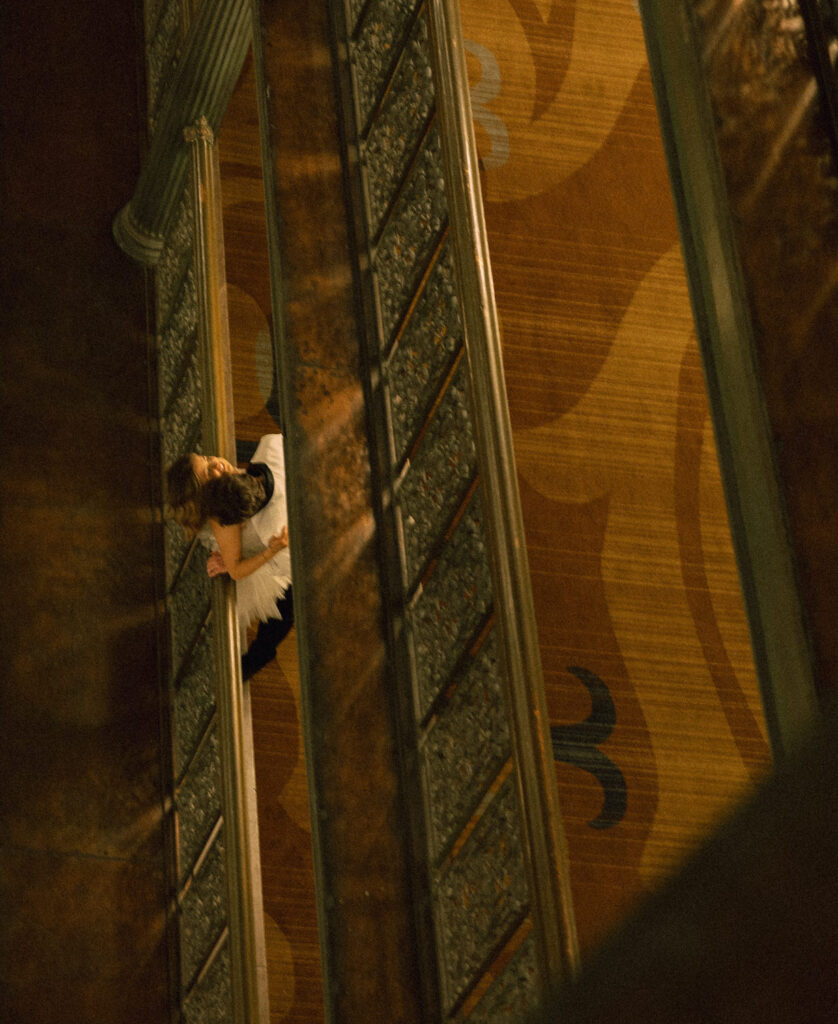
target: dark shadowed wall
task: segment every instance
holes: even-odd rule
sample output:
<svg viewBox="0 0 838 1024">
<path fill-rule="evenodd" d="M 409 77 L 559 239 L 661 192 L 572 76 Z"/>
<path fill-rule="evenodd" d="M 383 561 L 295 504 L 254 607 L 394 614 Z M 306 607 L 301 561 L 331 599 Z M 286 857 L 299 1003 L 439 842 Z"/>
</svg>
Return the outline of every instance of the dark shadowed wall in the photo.
<svg viewBox="0 0 838 1024">
<path fill-rule="evenodd" d="M 10 0 L 0 12 L 0 300 L 2 367 L 0 374 L 2 649 L 0 676 L 0 1018 L 5 1022 L 107 1021 L 112 1024 L 166 1020 L 168 992 L 164 920 L 165 889 L 159 783 L 161 758 L 153 570 L 152 472 L 144 275 L 118 251 L 109 233 L 113 216 L 130 195 L 139 167 L 140 134 L 137 29 L 133 0 L 93 0 L 72 6 L 37 0 Z"/>
</svg>

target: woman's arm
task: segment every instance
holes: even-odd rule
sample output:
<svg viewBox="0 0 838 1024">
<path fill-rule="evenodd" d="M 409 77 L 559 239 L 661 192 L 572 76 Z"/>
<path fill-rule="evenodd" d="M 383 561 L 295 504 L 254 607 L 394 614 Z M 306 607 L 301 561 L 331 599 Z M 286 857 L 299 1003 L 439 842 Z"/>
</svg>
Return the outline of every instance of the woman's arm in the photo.
<svg viewBox="0 0 838 1024">
<path fill-rule="evenodd" d="M 235 580 L 245 578 L 266 564 L 281 549 L 288 546 L 287 527 L 284 527 L 280 534 L 272 536 L 267 547 L 255 555 L 245 558 L 241 556 L 241 525 L 224 526 L 210 518 L 210 525 L 218 546 L 224 568 L 220 570 L 215 564 L 212 568 L 216 571 L 212 571 L 208 563 L 208 572 L 212 575 L 217 575 L 219 571 L 226 571 Z"/>
</svg>

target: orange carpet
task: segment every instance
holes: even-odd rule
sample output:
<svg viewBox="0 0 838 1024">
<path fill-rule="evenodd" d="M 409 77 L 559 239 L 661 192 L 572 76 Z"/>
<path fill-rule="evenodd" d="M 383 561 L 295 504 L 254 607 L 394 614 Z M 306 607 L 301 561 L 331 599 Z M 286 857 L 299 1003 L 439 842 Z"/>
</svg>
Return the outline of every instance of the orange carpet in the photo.
<svg viewBox="0 0 838 1024">
<path fill-rule="evenodd" d="M 503 332 L 504 361 L 563 814 L 580 939 L 587 949 L 641 892 L 652 887 L 767 766 L 769 754 L 727 520 L 639 16 L 630 0 L 460 0 L 493 273 Z"/>
</svg>

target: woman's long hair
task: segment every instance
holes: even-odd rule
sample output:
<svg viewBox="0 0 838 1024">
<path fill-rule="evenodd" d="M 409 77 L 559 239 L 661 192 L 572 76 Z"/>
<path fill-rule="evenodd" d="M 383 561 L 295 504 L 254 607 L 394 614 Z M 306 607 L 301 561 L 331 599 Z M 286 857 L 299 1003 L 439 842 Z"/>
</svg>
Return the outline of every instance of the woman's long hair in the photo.
<svg viewBox="0 0 838 1024">
<path fill-rule="evenodd" d="M 202 487 L 193 470 L 191 453 L 178 458 L 167 470 L 167 504 L 172 518 L 182 526 L 188 536 L 192 536 L 202 527 L 207 515 L 201 511 Z"/>
<path fill-rule="evenodd" d="M 247 474 L 226 473 L 201 485 L 193 470 L 191 455 L 184 455 L 177 459 L 167 471 L 167 502 L 171 515 L 182 527 L 190 538 L 199 531 L 209 517 L 224 525 L 235 525 L 248 519 L 261 508 L 265 500 L 265 491 L 261 479 Z"/>
</svg>

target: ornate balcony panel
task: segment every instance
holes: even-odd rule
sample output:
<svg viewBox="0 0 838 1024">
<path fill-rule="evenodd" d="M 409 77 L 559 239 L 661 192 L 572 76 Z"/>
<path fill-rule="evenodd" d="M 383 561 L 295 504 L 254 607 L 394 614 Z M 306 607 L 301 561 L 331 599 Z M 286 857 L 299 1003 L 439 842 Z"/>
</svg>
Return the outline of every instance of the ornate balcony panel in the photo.
<svg viewBox="0 0 838 1024">
<path fill-rule="evenodd" d="M 166 557 L 166 589 L 170 591 L 183 564 L 189 548 L 189 541 L 181 527 L 172 520 L 168 519 L 164 523 L 164 541 Z"/>
<path fill-rule="evenodd" d="M 207 737 L 187 775 L 177 792 L 176 803 L 178 818 L 178 837 L 181 883 L 193 869 L 196 861 L 221 813 L 220 772 L 220 750 L 217 731 L 214 727 Z"/>
<path fill-rule="evenodd" d="M 189 379 L 194 377 L 197 372 L 197 330 L 185 339 L 170 329 L 161 335 L 158 350 L 159 406 L 164 416 L 181 388 L 182 379 L 187 378 L 186 388 L 190 387 Z"/>
<path fill-rule="evenodd" d="M 159 324 L 160 337 L 173 338 L 173 344 L 186 344 L 188 338 L 197 330 L 197 289 L 194 268 L 191 260 L 187 260 L 174 301 L 169 306 L 167 310 L 168 315 L 165 323 Z"/>
<path fill-rule="evenodd" d="M 173 404 L 166 414 L 163 427 L 162 444 L 164 465 L 168 466 L 180 455 L 191 450 L 200 450 L 202 388 L 200 386 L 200 378 L 197 374 L 191 379 L 192 390 L 185 388 L 177 393 Z"/>
<path fill-rule="evenodd" d="M 205 859 L 192 885 L 184 895 L 181 906 L 180 929 L 181 961 L 181 982 L 183 990 L 187 990 L 193 982 L 197 971 L 207 958 L 225 926 L 227 897 L 225 870 L 225 860 L 222 828 Z"/>
<path fill-rule="evenodd" d="M 147 74 L 152 138 L 133 196 L 113 221 L 114 238 L 126 253 L 146 266 L 154 266 L 155 327 L 157 334 L 158 401 L 163 469 L 189 450 L 201 450 L 205 439 L 212 450 L 231 456 L 234 450 L 229 385 L 224 266 L 220 232 L 220 197 L 214 137 L 250 46 L 253 14 L 249 0 L 145 0 Z M 176 811 L 175 855 L 169 869 L 173 895 L 180 904 L 181 1021 L 267 1021 L 261 910 L 251 796 L 247 783 L 249 747 L 241 688 L 231 585 L 220 580 L 211 588 L 202 551 L 193 548 L 177 524 L 164 523 L 168 609 L 173 777 L 167 780 Z M 226 847 L 212 837 L 223 819 Z"/>
<path fill-rule="evenodd" d="M 180 777 L 196 749 L 215 710 L 215 682 L 210 635 L 208 631 L 204 631 L 193 653 L 188 666 L 180 680 L 174 699 L 174 771 L 176 779 Z"/>
<path fill-rule="evenodd" d="M 439 133 L 435 126 L 430 130 L 404 190 L 398 200 L 376 250 L 374 263 L 377 280 L 383 332 L 385 342 L 391 337 L 421 281 L 447 220 Z"/>
<path fill-rule="evenodd" d="M 183 1024 L 225 1024 L 234 1019 L 229 944 L 225 942 L 206 972 L 200 976 L 183 1007 Z"/>
<path fill-rule="evenodd" d="M 194 216 L 188 191 L 183 196 L 176 209 L 172 227 L 165 239 L 160 256 L 155 268 L 155 286 L 157 321 L 161 327 L 166 325 L 174 309 L 175 301 L 184 283 L 184 277 L 193 260 Z"/>
<path fill-rule="evenodd" d="M 443 991 L 443 1003 L 446 1013 L 471 986 L 482 968 L 496 951 L 500 939 L 509 935 L 523 918 L 529 901 L 528 886 L 519 824 L 520 816 L 515 788 L 516 780 L 513 773 L 504 783 L 469 837 L 458 855 L 435 880 L 433 890 Z"/>
<path fill-rule="evenodd" d="M 378 235 L 385 214 L 405 174 L 427 124 L 434 105 L 433 81 L 427 45 L 427 20 L 421 16 L 416 21 L 410 38 L 400 60 L 392 86 L 361 150 L 366 173 L 371 216 L 371 230 L 374 236 Z"/>
<path fill-rule="evenodd" d="M 468 1018 L 469 1024 L 495 1024 L 499 1021 L 509 1024 L 528 1024 L 540 1004 L 537 957 L 535 943 L 530 933 L 503 970 L 496 978 Z"/>
<path fill-rule="evenodd" d="M 210 582 L 205 569 L 204 559 L 193 553 L 176 584 L 170 599 L 170 617 L 173 670 L 175 677 L 180 670 L 185 655 L 195 641 L 208 615 L 210 600 Z"/>
<path fill-rule="evenodd" d="M 394 61 L 410 26 L 412 17 L 418 5 L 416 0 L 372 0 L 365 13 L 356 41 L 350 44 L 350 60 L 354 68 L 357 93 L 362 124 L 367 123 L 378 104 L 388 81 Z"/>
<path fill-rule="evenodd" d="M 463 335 L 449 246 L 446 242 L 425 284 L 423 291 L 389 360 L 386 376 L 395 446 L 396 466 L 401 465 L 407 455 L 408 449 L 424 422 L 427 410 L 440 391 L 441 382 L 462 344 Z"/>
<path fill-rule="evenodd" d="M 153 11 L 148 11 L 147 24 L 153 24 L 146 48 L 148 94 L 150 116 L 149 122 L 152 133 L 155 121 L 155 115 L 166 92 L 166 87 L 171 80 L 178 61 L 181 42 L 181 0 L 163 0 L 152 4 L 147 2 L 147 7 L 154 7 Z"/>
<path fill-rule="evenodd" d="M 346 0 L 347 10 L 347 17 L 348 31 L 350 36 L 354 34 L 357 28 L 360 16 L 366 5 L 367 0 Z"/>
<path fill-rule="evenodd" d="M 467 365 L 462 361 L 436 410 L 414 458 L 398 491 L 398 503 L 401 508 L 408 578 L 412 587 L 448 523 L 461 503 L 476 473 L 477 459 L 467 395 L 468 382 Z"/>
<path fill-rule="evenodd" d="M 424 718 L 439 694 L 449 683 L 451 675 L 492 605 L 492 589 L 484 531 L 482 501 L 478 490 L 446 546 L 429 580 L 410 611 L 417 678 L 417 698 L 420 718 Z"/>
<path fill-rule="evenodd" d="M 505 698 L 498 659 L 496 634 L 493 629 L 451 697 L 429 730 L 421 749 L 422 768 L 425 782 L 430 853 L 432 862 L 436 863 L 463 829 L 489 787 L 511 755 L 511 739 L 506 718 Z"/>
<path fill-rule="evenodd" d="M 355 174 L 357 235 L 365 241 L 357 259 L 370 331 L 367 336 L 372 414 L 383 487 L 378 499 L 381 516 L 388 518 L 392 575 L 404 588 L 391 604 L 389 625 L 396 653 L 394 695 L 405 726 L 404 771 L 415 802 L 409 809 L 417 841 L 427 841 L 428 861 L 416 891 L 431 892 L 435 922 L 421 917 L 424 950 L 434 949 L 435 963 L 425 965 L 441 997 L 433 1017 L 451 1021 L 479 983 L 481 1019 L 521 1019 L 572 956 L 573 924 L 563 909 L 567 894 L 559 880 L 552 761 L 544 757 L 546 712 L 531 616 L 511 453 L 511 433 L 503 399 L 500 348 L 483 227 L 474 200 L 479 188 L 471 155 L 467 84 L 455 4 L 434 0 L 419 4 L 357 1 L 348 7 L 348 25 L 335 24 L 350 59 L 345 73 L 347 122 L 358 129 L 346 157 Z M 496 970 L 493 963 L 525 919 L 533 928 L 520 950 Z M 523 850 L 538 881 L 538 902 L 531 898 Z M 526 816 L 518 804 L 518 779 L 526 796 Z M 465 842 L 457 843 L 480 812 L 482 816 Z M 506 768 L 509 780 L 493 795 Z"/>
</svg>

